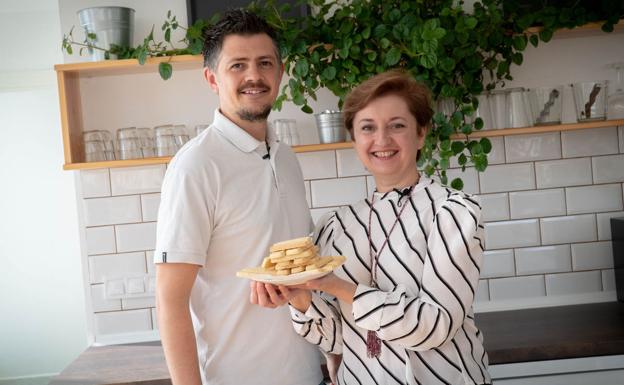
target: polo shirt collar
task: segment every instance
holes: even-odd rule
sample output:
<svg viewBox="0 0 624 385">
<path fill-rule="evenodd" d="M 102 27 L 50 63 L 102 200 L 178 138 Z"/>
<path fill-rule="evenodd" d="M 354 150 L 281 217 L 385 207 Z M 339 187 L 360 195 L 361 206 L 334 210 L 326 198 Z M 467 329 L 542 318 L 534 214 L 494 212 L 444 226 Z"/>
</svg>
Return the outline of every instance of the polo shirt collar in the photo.
<svg viewBox="0 0 624 385">
<path fill-rule="evenodd" d="M 263 142 L 256 139 L 240 127 L 238 126 L 226 117 L 216 108 L 214 115 L 213 125 L 223 136 L 240 150 L 247 153 L 255 151 Z M 275 135 L 272 129 L 267 125 L 267 141 L 271 144 L 275 142 Z"/>
</svg>

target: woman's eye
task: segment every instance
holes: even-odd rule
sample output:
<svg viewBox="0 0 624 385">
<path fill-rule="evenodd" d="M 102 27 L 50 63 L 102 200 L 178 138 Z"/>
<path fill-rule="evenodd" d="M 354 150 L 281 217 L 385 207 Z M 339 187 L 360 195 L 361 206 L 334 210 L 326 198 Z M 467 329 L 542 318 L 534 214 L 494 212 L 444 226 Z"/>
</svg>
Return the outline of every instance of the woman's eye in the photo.
<svg viewBox="0 0 624 385">
<path fill-rule="evenodd" d="M 373 127 L 369 125 L 364 125 L 366 126 L 362 126 L 361 125 L 360 130 L 364 132 L 372 131 L 373 129 Z"/>
<path fill-rule="evenodd" d="M 406 126 L 402 123 L 395 123 L 391 125 L 391 128 L 396 129 L 400 129 L 405 127 Z"/>
</svg>

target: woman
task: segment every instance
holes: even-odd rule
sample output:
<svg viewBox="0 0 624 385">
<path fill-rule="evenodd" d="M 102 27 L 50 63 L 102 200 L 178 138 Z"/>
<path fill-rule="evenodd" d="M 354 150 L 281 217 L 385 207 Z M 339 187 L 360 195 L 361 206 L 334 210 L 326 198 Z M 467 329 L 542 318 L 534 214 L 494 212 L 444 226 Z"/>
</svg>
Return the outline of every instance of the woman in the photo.
<svg viewBox="0 0 624 385">
<path fill-rule="evenodd" d="M 419 173 L 416 163 L 433 115 L 428 89 L 403 72 L 391 71 L 373 77 L 354 89 L 346 99 L 343 111 L 346 126 L 351 134 L 358 157 L 375 178 L 376 190 L 371 197 L 327 215 L 319 223 L 314 238 L 322 255 L 345 255 L 346 263 L 331 274 L 297 287 L 274 287 L 257 283 L 252 284 L 252 302 L 272 307 L 289 300 L 295 331 L 327 353 L 344 354 L 337 376 L 337 384 L 491 384 L 487 368 L 488 359 L 482 344 L 482 335 L 475 325 L 472 306 L 477 288 L 482 257 L 483 228 L 480 217 L 480 207 L 475 197 L 444 187 Z"/>
</svg>

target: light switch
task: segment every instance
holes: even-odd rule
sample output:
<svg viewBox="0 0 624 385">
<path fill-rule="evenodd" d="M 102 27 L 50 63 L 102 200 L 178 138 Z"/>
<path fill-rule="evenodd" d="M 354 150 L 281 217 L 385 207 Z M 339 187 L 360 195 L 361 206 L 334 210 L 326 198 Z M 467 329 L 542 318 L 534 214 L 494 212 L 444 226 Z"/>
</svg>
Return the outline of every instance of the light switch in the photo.
<svg viewBox="0 0 624 385">
<path fill-rule="evenodd" d="M 131 278 L 127 278 L 127 292 L 130 294 L 136 294 L 145 292 L 145 288 L 144 281 L 142 277 L 135 277 Z"/>
<path fill-rule="evenodd" d="M 105 291 L 107 299 L 119 298 L 125 294 L 124 285 L 124 279 L 114 279 L 112 280 L 107 280 L 105 283 Z"/>
</svg>

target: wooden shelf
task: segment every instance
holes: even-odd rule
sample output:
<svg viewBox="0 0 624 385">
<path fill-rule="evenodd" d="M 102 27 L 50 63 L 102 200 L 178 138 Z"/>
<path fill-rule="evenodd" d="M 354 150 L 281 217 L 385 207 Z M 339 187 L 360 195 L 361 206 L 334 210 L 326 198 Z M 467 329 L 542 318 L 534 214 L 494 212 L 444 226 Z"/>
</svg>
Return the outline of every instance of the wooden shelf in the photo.
<svg viewBox="0 0 624 385">
<path fill-rule="evenodd" d="M 552 37 L 556 38 L 571 38 L 582 37 L 597 36 L 606 33 L 601 28 L 604 22 L 591 22 L 584 25 L 569 29 L 570 28 L 564 28 L 556 30 Z M 614 25 L 614 30 L 610 33 L 620 33 L 624 32 L 624 18 Z M 543 27 L 530 27 L 525 31 L 530 34 L 537 34 L 543 30 Z"/>
<path fill-rule="evenodd" d="M 486 130 L 473 133 L 469 138 L 493 137 L 513 135 L 532 134 L 555 132 L 561 132 L 585 129 L 596 129 L 617 126 L 624 126 L 624 119 L 611 120 L 555 125 L 500 129 L 492 130 Z M 127 167 L 160 164 L 167 164 L 171 159 L 171 157 L 159 157 L 152 158 L 125 160 L 65 164 L 63 168 L 66 170 L 79 170 L 109 168 Z M 352 142 L 338 142 L 340 143 L 317 144 L 294 146 L 292 151 L 299 153 L 335 150 L 353 148 Z M 466 136 L 460 135 L 453 135 L 451 139 L 462 139 Z"/>
</svg>

